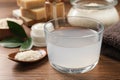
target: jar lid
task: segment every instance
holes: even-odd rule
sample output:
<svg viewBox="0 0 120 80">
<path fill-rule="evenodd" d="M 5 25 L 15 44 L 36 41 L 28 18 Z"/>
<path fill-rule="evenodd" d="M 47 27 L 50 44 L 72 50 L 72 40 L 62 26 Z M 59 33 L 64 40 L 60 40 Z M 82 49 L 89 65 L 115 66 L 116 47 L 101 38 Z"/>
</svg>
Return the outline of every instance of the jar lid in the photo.
<svg viewBox="0 0 120 80">
<path fill-rule="evenodd" d="M 116 4 L 117 6 L 118 0 L 70 0 L 71 4 L 75 6 L 75 7 L 89 9 L 102 9 L 114 7 Z"/>
</svg>

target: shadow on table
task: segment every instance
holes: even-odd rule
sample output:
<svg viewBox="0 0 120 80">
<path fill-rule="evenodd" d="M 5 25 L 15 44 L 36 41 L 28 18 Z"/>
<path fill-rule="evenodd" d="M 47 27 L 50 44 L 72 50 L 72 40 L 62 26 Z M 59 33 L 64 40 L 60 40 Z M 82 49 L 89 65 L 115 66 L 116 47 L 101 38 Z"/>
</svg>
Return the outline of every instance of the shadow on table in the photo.
<svg viewBox="0 0 120 80">
<path fill-rule="evenodd" d="M 115 60 L 120 61 L 120 50 L 117 49 L 104 43 L 103 42 L 101 50 L 101 54 L 102 54 L 111 58 Z"/>
</svg>

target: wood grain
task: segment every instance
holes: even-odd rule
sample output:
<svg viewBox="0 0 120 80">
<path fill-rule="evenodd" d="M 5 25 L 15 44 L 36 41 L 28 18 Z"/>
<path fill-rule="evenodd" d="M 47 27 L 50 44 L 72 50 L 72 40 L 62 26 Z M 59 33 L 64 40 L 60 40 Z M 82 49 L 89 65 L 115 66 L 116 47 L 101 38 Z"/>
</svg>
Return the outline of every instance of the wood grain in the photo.
<svg viewBox="0 0 120 80">
<path fill-rule="evenodd" d="M 53 69 L 50 65 L 47 57 L 46 56 L 43 60 L 36 63 L 28 64 L 19 64 L 8 59 L 8 54 L 11 53 L 18 51 L 18 48 L 13 49 L 9 49 L 1 47 L 0 48 L 0 80 L 120 80 L 120 62 L 115 60 L 102 55 L 101 54 L 100 60 L 97 66 L 92 71 L 82 74 L 64 74 L 57 71 Z M 16 0 L 0 0 L 0 18 L 11 17 L 12 17 L 12 10 L 18 8 L 16 4 Z M 120 5 L 117 5 L 117 8 L 119 12 L 120 10 Z M 69 4 L 66 4 L 67 8 L 68 11 L 70 6 Z M 45 48 L 44 48 L 42 49 L 47 49 Z M 0 35 L 2 35 L 1 33 Z"/>
</svg>

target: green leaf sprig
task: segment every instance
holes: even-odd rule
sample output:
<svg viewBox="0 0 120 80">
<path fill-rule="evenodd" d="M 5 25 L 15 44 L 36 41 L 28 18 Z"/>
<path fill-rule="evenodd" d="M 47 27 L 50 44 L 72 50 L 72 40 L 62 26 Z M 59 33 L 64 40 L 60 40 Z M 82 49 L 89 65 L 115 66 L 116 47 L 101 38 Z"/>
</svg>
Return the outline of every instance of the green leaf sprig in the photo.
<svg viewBox="0 0 120 80">
<path fill-rule="evenodd" d="M 21 47 L 20 48 L 19 50 L 21 51 L 28 50 L 32 48 L 32 41 L 31 37 L 28 37 L 26 33 L 22 27 L 22 26 L 12 21 L 7 21 L 7 23 L 11 32 L 12 33 L 16 36 L 8 38 L 7 38 L 0 41 L 0 45 L 4 47 L 11 48 Z"/>
</svg>

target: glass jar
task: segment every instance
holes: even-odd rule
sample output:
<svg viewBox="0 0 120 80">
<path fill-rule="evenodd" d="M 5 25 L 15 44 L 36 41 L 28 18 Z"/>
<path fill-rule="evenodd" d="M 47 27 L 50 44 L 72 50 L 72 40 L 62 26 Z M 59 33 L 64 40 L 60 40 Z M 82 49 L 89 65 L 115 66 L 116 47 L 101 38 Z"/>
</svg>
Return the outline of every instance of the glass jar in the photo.
<svg viewBox="0 0 120 80">
<path fill-rule="evenodd" d="M 118 1 L 116 0 L 71 0 L 71 4 L 73 5 L 69 12 L 68 11 L 68 16 L 81 16 L 93 18 L 100 21 L 104 24 L 105 27 L 108 27 L 118 22 L 119 20 L 119 15 L 115 7 L 117 5 Z M 68 20 L 73 23 L 77 21 L 75 19 L 71 19 L 71 20 L 72 21 Z"/>
<path fill-rule="evenodd" d="M 30 34 L 31 36 L 33 45 L 37 47 L 46 47 L 46 42 L 45 38 L 44 27 L 45 23 L 37 23 L 33 25 L 32 25 Z M 46 25 L 48 30 L 50 31 L 54 29 L 53 26 L 53 25 L 54 24 L 50 23 Z"/>
<path fill-rule="evenodd" d="M 44 28 L 44 24 L 46 23 L 37 23 L 33 25 L 31 29 L 31 35 L 32 41 L 34 46 L 41 47 L 45 47 L 46 45 L 45 39 Z"/>
</svg>

